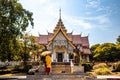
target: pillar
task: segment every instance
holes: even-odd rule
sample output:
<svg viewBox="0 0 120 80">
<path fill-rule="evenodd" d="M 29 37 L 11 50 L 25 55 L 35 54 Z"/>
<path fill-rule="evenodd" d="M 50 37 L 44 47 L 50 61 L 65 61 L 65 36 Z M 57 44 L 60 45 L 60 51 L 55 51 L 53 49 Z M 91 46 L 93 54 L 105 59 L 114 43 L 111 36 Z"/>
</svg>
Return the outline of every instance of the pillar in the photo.
<svg viewBox="0 0 120 80">
<path fill-rule="evenodd" d="M 89 55 L 87 55 L 87 62 L 89 62 Z"/>
<path fill-rule="evenodd" d="M 53 51 L 52 58 L 52 62 L 56 62 L 56 54 L 54 49 Z"/>
</svg>

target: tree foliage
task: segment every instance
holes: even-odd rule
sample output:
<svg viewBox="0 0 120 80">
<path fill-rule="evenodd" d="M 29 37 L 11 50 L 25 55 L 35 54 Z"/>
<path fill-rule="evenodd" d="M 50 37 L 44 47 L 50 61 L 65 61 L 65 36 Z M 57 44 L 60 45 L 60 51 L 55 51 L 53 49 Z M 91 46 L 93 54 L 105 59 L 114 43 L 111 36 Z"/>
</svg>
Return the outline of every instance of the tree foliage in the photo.
<svg viewBox="0 0 120 80">
<path fill-rule="evenodd" d="M 117 42 L 115 43 L 120 44 L 120 36 L 118 36 L 117 41 Z"/>
<path fill-rule="evenodd" d="M 92 57 L 96 54 L 94 52 L 99 45 L 100 47 L 100 44 L 94 44 L 96 45 L 92 45 L 90 49 L 92 53 L 91 55 L 90 53 L 90 61 L 93 61 L 94 58 Z"/>
<path fill-rule="evenodd" d="M 34 36 L 32 35 L 26 34 L 23 36 L 24 48 L 25 49 L 26 46 L 26 50 L 24 50 L 26 54 L 29 54 L 29 56 L 27 58 L 33 59 L 32 60 L 36 60 L 36 59 L 38 60 L 39 59 L 40 53 L 43 50 L 44 47 L 43 45 L 38 44 L 38 42 L 37 42 L 38 40 L 37 40 L 37 37 Z M 29 53 L 30 53 L 30 54 Z M 24 57 L 24 56 L 23 57 Z"/>
<path fill-rule="evenodd" d="M 119 45 L 112 43 L 102 43 L 104 44 L 99 44 L 98 46 L 98 44 L 91 46 L 92 54 L 93 52 L 92 57 L 93 55 L 92 59 L 96 61 L 113 61 L 120 60 L 120 45 Z"/>
<path fill-rule="evenodd" d="M 93 57 L 98 60 L 103 61 L 110 61 L 114 59 L 115 58 L 116 50 L 116 45 L 112 43 L 106 43 L 102 44 L 98 47 L 96 49 L 94 52 L 95 52 L 95 55 Z"/>
<path fill-rule="evenodd" d="M 18 48 L 19 49 L 18 47 L 20 46 L 18 43 L 17 39 L 21 37 L 24 31 L 26 31 L 26 29 L 30 23 L 33 27 L 33 20 L 32 16 L 33 14 L 27 10 L 23 8 L 21 4 L 17 2 L 19 1 L 17 0 L 0 0 L 0 59 L 3 61 L 7 60 L 9 61 L 14 60 L 15 54 L 19 52 L 20 51 L 16 49 Z"/>
</svg>

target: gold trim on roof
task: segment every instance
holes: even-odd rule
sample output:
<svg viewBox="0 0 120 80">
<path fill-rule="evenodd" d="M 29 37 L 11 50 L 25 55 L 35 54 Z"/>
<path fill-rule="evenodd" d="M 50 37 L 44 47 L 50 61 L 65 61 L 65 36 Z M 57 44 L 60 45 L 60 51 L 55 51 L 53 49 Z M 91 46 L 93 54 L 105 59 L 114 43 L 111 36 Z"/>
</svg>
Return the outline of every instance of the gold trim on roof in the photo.
<svg viewBox="0 0 120 80">
<path fill-rule="evenodd" d="M 72 40 L 66 35 L 66 31 L 65 33 L 60 27 L 53 35 L 53 36 L 49 41 L 47 46 L 49 46 L 52 42 L 53 40 L 61 30 L 62 33 L 68 41 L 68 42 L 74 49 L 75 47 L 71 42 Z"/>
</svg>

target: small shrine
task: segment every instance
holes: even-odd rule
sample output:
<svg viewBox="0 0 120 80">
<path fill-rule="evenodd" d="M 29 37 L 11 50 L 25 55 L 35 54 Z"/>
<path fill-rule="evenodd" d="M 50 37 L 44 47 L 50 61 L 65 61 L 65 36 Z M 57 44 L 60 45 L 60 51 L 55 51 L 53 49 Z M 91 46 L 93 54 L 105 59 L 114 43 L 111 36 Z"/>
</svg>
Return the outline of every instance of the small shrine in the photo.
<svg viewBox="0 0 120 80">
<path fill-rule="evenodd" d="M 60 65 L 61 63 L 61 65 L 66 64 L 66 65 L 68 64 L 69 66 L 71 60 L 74 64 L 78 63 L 79 65 L 80 61 L 89 62 L 89 55 L 91 54 L 89 46 L 89 43 L 88 36 L 82 36 L 81 34 L 75 35 L 74 36 L 73 32 L 67 33 L 67 30 L 64 25 L 61 18 L 61 10 L 60 12 L 60 16 L 58 21 L 53 31 L 53 33 L 48 32 L 48 34 L 47 35 L 39 34 L 38 41 L 38 43 L 46 46 L 47 48 L 47 50 L 51 51 L 51 56 L 53 65 L 58 64 Z"/>
</svg>

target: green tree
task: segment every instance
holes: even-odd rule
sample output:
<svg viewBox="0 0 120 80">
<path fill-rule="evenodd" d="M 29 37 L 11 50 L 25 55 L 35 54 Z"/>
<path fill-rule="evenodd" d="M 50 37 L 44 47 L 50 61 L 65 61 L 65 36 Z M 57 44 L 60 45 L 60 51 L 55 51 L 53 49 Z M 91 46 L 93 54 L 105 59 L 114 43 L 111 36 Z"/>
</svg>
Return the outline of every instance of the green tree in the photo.
<svg viewBox="0 0 120 80">
<path fill-rule="evenodd" d="M 97 47 L 101 45 L 99 44 L 94 44 L 96 45 L 92 45 L 90 49 L 90 50 L 94 52 Z"/>
<path fill-rule="evenodd" d="M 115 60 L 120 60 L 120 34 L 116 40 L 116 45 L 117 53 L 116 51 L 117 55 L 116 57 L 117 59 Z"/>
<path fill-rule="evenodd" d="M 24 45 L 22 41 L 17 39 L 15 46 L 14 44 L 13 54 L 14 52 L 13 56 L 12 54 L 13 60 L 18 61 L 19 60 L 23 60 L 23 56 L 22 55 L 24 54 L 24 50 L 22 49 L 24 49 Z"/>
<path fill-rule="evenodd" d="M 116 55 L 117 53 L 116 57 L 116 60 L 120 60 L 120 44 L 119 44 L 117 45 L 116 46 L 116 50 L 117 48 Z"/>
<path fill-rule="evenodd" d="M 115 61 L 116 58 L 117 60 L 116 56 L 117 58 L 117 53 L 116 44 L 112 43 L 103 43 L 105 44 L 101 44 L 99 47 L 98 46 L 94 52 L 96 54 L 92 57 L 95 57 L 93 58 L 99 61 Z"/>
<path fill-rule="evenodd" d="M 19 1 L 17 0 L 0 0 L 0 59 L 3 61 L 7 60 L 10 61 L 14 59 L 13 57 L 16 57 L 14 56 L 15 54 L 13 53 L 17 53 L 17 49 L 15 49 L 18 42 L 15 40 L 21 37 L 24 31 L 26 31 L 26 29 L 30 23 L 33 27 L 33 20 L 32 16 L 33 14 L 27 10 L 23 8 L 21 4 L 17 2 Z"/>
<path fill-rule="evenodd" d="M 120 44 L 120 36 L 118 36 L 117 41 L 117 42 L 115 43 Z"/>
<path fill-rule="evenodd" d="M 34 61 L 35 61 L 35 57 L 36 57 L 38 53 L 38 50 L 37 45 L 39 44 L 36 44 L 37 40 L 35 36 L 31 35 L 32 36 L 29 36 L 31 47 L 31 51 L 34 57 Z"/>
<path fill-rule="evenodd" d="M 94 61 L 93 55 L 94 57 L 96 48 L 100 46 L 100 44 L 94 44 L 96 45 L 92 45 L 90 49 L 92 53 L 91 55 L 90 53 L 90 61 Z"/>
<path fill-rule="evenodd" d="M 29 35 L 30 43 L 31 47 L 30 48 L 31 51 L 29 52 L 32 52 L 32 56 L 34 57 L 34 62 L 37 58 L 38 61 L 39 59 L 40 54 L 44 48 L 44 46 L 39 44 L 38 42 L 38 38 L 32 35 L 30 37 Z"/>
</svg>

